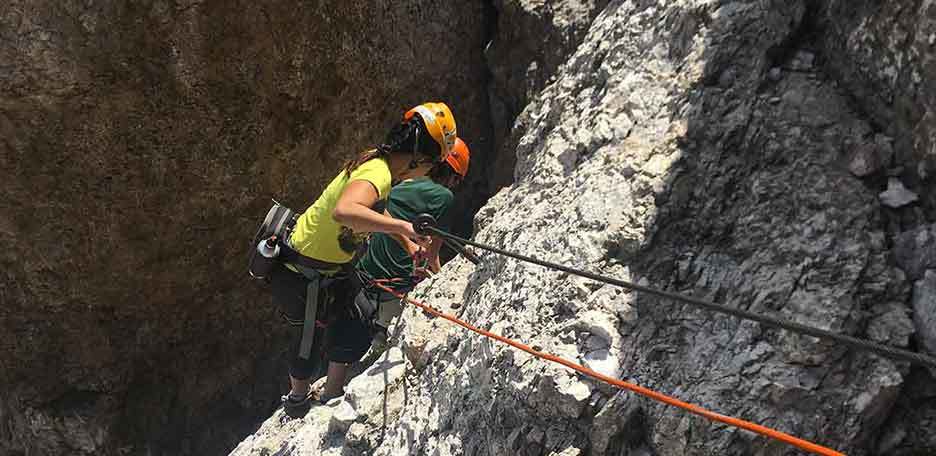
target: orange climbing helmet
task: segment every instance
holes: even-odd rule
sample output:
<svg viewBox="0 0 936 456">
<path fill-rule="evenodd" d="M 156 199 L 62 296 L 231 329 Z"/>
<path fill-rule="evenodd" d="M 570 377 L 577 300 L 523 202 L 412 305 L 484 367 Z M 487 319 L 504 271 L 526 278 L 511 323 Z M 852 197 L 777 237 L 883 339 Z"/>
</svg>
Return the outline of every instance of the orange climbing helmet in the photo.
<svg viewBox="0 0 936 456">
<path fill-rule="evenodd" d="M 450 154 L 454 147 L 457 135 L 455 118 L 447 105 L 441 102 L 426 102 L 410 109 L 404 114 L 403 121 L 409 121 L 415 115 L 419 115 L 431 136 L 440 147 L 441 153 L 439 159 L 444 159 Z"/>
<path fill-rule="evenodd" d="M 452 169 L 463 178 L 465 177 L 468 171 L 470 156 L 470 152 L 466 143 L 460 138 L 456 138 L 451 152 L 445 158 L 445 160 Z"/>
</svg>

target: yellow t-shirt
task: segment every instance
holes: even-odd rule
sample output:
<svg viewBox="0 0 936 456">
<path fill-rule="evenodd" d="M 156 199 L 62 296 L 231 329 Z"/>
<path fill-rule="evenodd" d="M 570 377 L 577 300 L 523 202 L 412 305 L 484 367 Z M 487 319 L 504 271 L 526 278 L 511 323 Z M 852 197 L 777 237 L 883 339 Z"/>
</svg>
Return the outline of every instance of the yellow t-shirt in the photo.
<svg viewBox="0 0 936 456">
<path fill-rule="evenodd" d="M 356 246 L 366 234 L 356 234 L 349 228 L 341 225 L 333 219 L 333 213 L 338 200 L 350 181 L 361 180 L 370 182 L 378 192 L 380 201 L 385 201 L 389 194 L 391 186 L 391 175 L 387 161 L 381 158 L 376 158 L 363 163 L 349 175 L 343 170 L 331 182 L 315 202 L 299 218 L 290 239 L 291 246 L 304 256 L 332 263 L 347 263 L 352 259 Z"/>
</svg>

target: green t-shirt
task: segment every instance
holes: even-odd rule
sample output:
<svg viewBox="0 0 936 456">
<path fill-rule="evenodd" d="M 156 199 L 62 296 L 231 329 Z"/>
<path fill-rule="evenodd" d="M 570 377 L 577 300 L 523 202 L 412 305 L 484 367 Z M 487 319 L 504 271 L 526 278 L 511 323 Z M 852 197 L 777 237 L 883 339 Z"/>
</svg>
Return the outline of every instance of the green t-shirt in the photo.
<svg viewBox="0 0 936 456">
<path fill-rule="evenodd" d="M 376 189 L 380 200 L 387 198 L 391 183 L 391 174 L 386 159 L 379 158 L 367 161 L 350 173 L 340 172 L 326 188 L 312 206 L 307 209 L 298 220 L 290 239 L 290 244 L 302 255 L 323 261 L 342 264 L 349 262 L 355 253 L 355 244 L 366 234 L 354 233 L 350 228 L 340 225 L 332 216 L 338 200 L 346 187 L 352 181 L 361 180 L 370 182 Z"/>
<path fill-rule="evenodd" d="M 391 190 L 387 205 L 388 212 L 395 218 L 412 222 L 420 214 L 430 214 L 437 220 L 439 229 L 448 230 L 446 215 L 454 199 L 453 193 L 445 187 L 434 182 L 430 179 L 425 177 L 405 181 L 395 186 Z M 399 243 L 387 234 L 375 232 L 371 237 L 366 252 L 357 264 L 357 269 L 375 279 L 410 278 L 413 267 L 412 259 Z M 413 286 L 408 280 L 392 284 L 394 289 L 403 290 Z"/>
</svg>

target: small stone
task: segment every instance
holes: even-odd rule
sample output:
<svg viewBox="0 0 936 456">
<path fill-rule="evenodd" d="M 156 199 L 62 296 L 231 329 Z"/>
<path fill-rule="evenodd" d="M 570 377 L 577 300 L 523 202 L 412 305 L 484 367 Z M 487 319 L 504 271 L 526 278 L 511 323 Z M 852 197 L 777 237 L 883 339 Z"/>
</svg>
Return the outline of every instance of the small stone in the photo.
<svg viewBox="0 0 936 456">
<path fill-rule="evenodd" d="M 579 456 L 582 454 L 582 450 L 574 447 L 570 447 L 565 449 L 560 452 L 552 451 L 554 452 L 549 453 L 549 456 Z"/>
<path fill-rule="evenodd" d="M 889 164 L 893 156 L 892 139 L 884 135 L 879 134 L 871 141 L 863 143 L 855 147 L 852 152 L 852 157 L 849 163 L 849 169 L 856 177 L 866 177 L 879 171 Z"/>
<path fill-rule="evenodd" d="M 533 428 L 526 436 L 526 440 L 531 443 L 535 443 L 540 444 L 544 441 L 545 433 L 542 429 L 538 428 Z"/>
<path fill-rule="evenodd" d="M 906 232 L 901 233 L 895 237 L 893 251 L 897 265 L 907 276 L 912 282 L 921 279 L 927 269 L 936 269 L 936 224 L 922 226 Z"/>
<path fill-rule="evenodd" d="M 775 82 L 779 82 L 782 78 L 782 69 L 779 67 L 774 67 L 770 69 L 768 73 L 768 77 L 771 81 Z"/>
<path fill-rule="evenodd" d="M 345 444 L 352 447 L 361 445 L 366 442 L 367 430 L 367 426 L 362 423 L 354 422 L 356 423 L 351 424 L 348 430 L 345 434 Z"/>
<path fill-rule="evenodd" d="M 884 205 L 891 208 L 899 208 L 912 203 L 918 200 L 918 195 L 915 193 L 907 189 L 899 179 L 893 177 L 888 180 L 888 186 L 887 190 L 879 194 L 879 198 Z"/>
<path fill-rule="evenodd" d="M 801 50 L 796 52 L 795 56 L 790 63 L 790 68 L 795 71 L 807 71 L 813 68 L 815 59 L 815 55 L 812 51 Z"/>
<path fill-rule="evenodd" d="M 857 177 L 865 177 L 870 175 L 881 169 L 881 164 L 875 155 L 873 149 L 866 144 L 863 144 L 856 147 L 850 160 L 848 167 L 850 172 Z"/>
<path fill-rule="evenodd" d="M 731 87 L 734 83 L 736 78 L 734 69 L 729 69 L 722 72 L 719 77 L 719 81 L 718 83 L 720 87 L 726 88 Z"/>
<path fill-rule="evenodd" d="M 802 50 L 797 52 L 797 60 L 810 67 L 814 64 L 815 56 L 814 52 Z"/>
<path fill-rule="evenodd" d="M 355 422 L 359 415 L 353 406 L 347 401 L 341 401 L 332 413 L 328 428 L 330 433 L 344 433 L 348 431 L 351 425 Z"/>
</svg>

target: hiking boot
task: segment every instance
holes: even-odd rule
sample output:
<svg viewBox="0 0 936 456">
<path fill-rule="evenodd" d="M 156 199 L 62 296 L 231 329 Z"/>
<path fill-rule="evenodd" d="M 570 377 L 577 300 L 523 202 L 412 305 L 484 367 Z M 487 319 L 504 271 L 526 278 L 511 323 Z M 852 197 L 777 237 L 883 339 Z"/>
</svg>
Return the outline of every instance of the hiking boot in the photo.
<svg viewBox="0 0 936 456">
<path fill-rule="evenodd" d="M 283 395 L 281 398 L 283 405 L 284 413 L 291 418 L 302 418 L 311 408 L 313 402 L 317 400 L 316 395 L 311 388 L 304 396 L 295 396 L 292 394 Z"/>
</svg>

